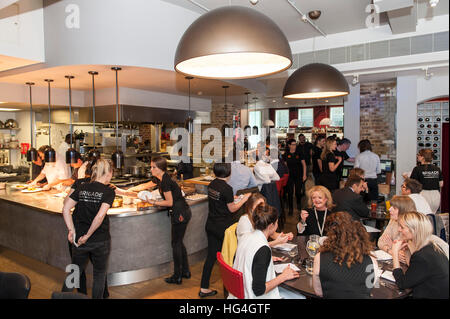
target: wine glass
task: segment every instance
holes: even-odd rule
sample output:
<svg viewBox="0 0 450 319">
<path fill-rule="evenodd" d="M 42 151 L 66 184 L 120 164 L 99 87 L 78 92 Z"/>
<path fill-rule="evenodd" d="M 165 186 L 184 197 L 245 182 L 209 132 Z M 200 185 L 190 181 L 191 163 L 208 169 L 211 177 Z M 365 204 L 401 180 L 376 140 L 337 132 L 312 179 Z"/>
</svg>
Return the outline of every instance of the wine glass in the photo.
<svg viewBox="0 0 450 319">
<path fill-rule="evenodd" d="M 292 259 L 291 258 L 291 263 L 295 264 L 295 258 L 298 254 L 297 247 L 295 247 L 295 248 L 289 251 L 288 254 Z"/>
</svg>

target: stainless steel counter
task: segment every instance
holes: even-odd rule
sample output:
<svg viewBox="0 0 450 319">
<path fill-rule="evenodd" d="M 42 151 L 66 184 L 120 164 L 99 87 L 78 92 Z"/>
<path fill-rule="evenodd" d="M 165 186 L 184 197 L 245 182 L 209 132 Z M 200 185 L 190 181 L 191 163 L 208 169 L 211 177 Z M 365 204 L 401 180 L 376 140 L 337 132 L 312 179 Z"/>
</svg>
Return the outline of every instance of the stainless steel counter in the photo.
<svg viewBox="0 0 450 319">
<path fill-rule="evenodd" d="M 107 212 L 110 219 L 111 249 L 108 265 L 108 282 L 110 286 L 129 284 L 147 280 L 169 274 L 173 271 L 170 219 L 165 208 L 157 207 L 144 211 L 136 211 L 135 206 L 126 206 L 119 209 L 112 208 Z M 13 249 L 23 254 L 64 270 L 71 263 L 68 249 L 67 234 L 67 229 L 61 214 L 64 198 L 55 196 L 58 192 L 54 191 L 33 193 L 24 193 L 12 189 L 8 185 L 6 190 L 0 190 L 0 245 Z M 198 262 L 206 256 L 207 240 L 205 229 L 205 225 L 208 213 L 208 204 L 206 200 L 189 202 L 192 213 L 192 218 L 188 225 L 184 239 L 190 263 Z M 89 266 L 86 273 L 91 274 L 93 270 Z"/>
</svg>

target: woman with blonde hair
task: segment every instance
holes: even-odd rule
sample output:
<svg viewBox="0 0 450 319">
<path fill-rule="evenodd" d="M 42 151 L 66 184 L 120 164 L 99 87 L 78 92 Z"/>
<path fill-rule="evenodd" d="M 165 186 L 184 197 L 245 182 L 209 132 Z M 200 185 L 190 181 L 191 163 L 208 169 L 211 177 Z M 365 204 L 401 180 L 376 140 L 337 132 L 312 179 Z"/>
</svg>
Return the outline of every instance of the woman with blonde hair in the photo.
<svg viewBox="0 0 450 319">
<path fill-rule="evenodd" d="M 420 213 L 414 211 L 400 214 L 398 220 L 401 237 L 399 240 L 395 241 L 392 247 L 393 263 L 393 275 L 399 288 L 402 289 L 412 288 L 413 298 L 449 299 L 449 273 L 448 246 L 446 246 L 447 252 L 447 256 L 442 247 L 434 242 L 432 238 L 432 225 L 426 216 Z M 399 253 L 404 246 L 407 246 L 412 255 L 409 266 L 404 274 L 400 267 Z"/>
<path fill-rule="evenodd" d="M 369 235 L 361 223 L 352 219 L 351 215 L 346 212 L 336 212 L 329 217 L 326 222 L 327 232 L 328 236 L 318 253 L 314 258 L 313 277 L 313 285 L 316 295 L 326 298 L 365 299 L 370 298 L 371 289 L 378 275 L 378 267 L 377 260 L 371 254 L 373 247 Z"/>
<path fill-rule="evenodd" d="M 390 207 L 389 211 L 390 215 L 390 220 L 388 225 L 381 236 L 378 241 L 378 248 L 392 255 L 392 245 L 395 239 L 399 239 L 400 235 L 398 228 L 398 218 L 400 213 L 411 211 L 417 211 L 413 200 L 409 196 L 399 195 L 401 196 L 395 195 L 390 201 Z M 407 263 L 408 258 L 408 253 L 403 249 L 400 253 L 400 259 L 402 263 Z"/>
<path fill-rule="evenodd" d="M 325 236 L 325 223 L 327 216 L 331 214 L 334 207 L 333 200 L 330 191 L 323 186 L 313 186 L 308 192 L 308 207 L 306 210 L 302 210 L 300 216 L 300 221 L 297 225 L 298 234 L 305 236 L 314 235 Z"/>
<path fill-rule="evenodd" d="M 337 147 L 337 143 L 335 139 L 329 136 L 327 139 L 320 158 L 322 162 L 322 173 L 319 179 L 319 184 L 326 187 L 331 192 L 339 188 L 339 179 L 337 174 L 339 165 L 340 165 L 343 159 L 339 156 L 335 156 L 334 152 Z"/>
<path fill-rule="evenodd" d="M 93 282 L 92 297 L 101 299 L 104 295 L 105 283 L 107 271 L 107 263 L 110 251 L 110 245 L 111 239 L 109 229 L 109 220 L 107 213 L 113 202 L 115 197 L 115 193 L 113 189 L 108 186 L 112 177 L 113 171 L 111 160 L 98 159 L 96 163 L 92 168 L 91 182 L 85 183 L 78 186 L 64 202 L 63 213 L 64 220 L 68 229 L 68 241 L 75 246 L 72 249 L 72 264 L 78 265 L 81 274 L 84 270 L 89 259 L 93 262 Z M 69 291 L 72 290 L 64 284 L 63 291 Z M 71 214 L 71 209 L 75 207 L 73 214 Z"/>
</svg>

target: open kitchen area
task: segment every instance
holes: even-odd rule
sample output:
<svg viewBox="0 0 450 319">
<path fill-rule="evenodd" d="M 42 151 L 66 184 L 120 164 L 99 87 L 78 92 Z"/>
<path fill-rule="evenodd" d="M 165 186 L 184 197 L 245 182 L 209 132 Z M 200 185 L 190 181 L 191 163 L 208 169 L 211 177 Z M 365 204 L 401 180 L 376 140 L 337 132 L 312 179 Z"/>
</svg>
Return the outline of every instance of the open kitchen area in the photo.
<svg viewBox="0 0 450 319">
<path fill-rule="evenodd" d="M 12 274 L 20 279 L 21 299 L 172 299 L 206 299 L 282 299 L 300 299 L 379 299 L 448 298 L 448 289 L 449 135 L 449 1 L 439 0 L 111 0 L 0 0 L 0 299 L 9 297 L 3 279 Z M 412 273 L 428 275 L 416 286 L 407 286 L 404 278 Z M 427 271 L 411 271 L 425 247 Z M 179 308 L 169 306 L 167 316 Z"/>
</svg>

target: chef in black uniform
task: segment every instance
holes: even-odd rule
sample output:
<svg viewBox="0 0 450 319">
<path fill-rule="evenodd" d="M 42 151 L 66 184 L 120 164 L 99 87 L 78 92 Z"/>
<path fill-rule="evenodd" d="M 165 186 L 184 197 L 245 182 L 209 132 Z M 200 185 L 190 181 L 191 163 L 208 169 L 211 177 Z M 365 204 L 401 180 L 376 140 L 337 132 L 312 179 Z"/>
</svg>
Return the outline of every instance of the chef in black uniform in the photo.
<svg viewBox="0 0 450 319">
<path fill-rule="evenodd" d="M 293 216 L 293 205 L 294 187 L 296 196 L 298 210 L 301 210 L 301 196 L 302 184 L 306 181 L 307 177 L 306 163 L 300 152 L 296 152 L 297 145 L 295 139 L 290 139 L 287 144 L 288 146 L 284 155 L 283 154 L 283 159 L 286 163 L 288 167 L 289 171 L 289 177 L 288 182 L 286 188 L 287 188 L 289 208 L 289 215 Z"/>
</svg>

